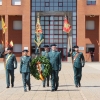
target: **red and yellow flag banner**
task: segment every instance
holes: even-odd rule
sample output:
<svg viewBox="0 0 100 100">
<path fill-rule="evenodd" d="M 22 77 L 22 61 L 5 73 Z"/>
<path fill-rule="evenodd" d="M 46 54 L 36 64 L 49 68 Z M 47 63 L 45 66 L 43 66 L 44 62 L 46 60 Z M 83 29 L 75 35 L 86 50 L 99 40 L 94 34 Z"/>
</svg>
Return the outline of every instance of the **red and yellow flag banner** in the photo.
<svg viewBox="0 0 100 100">
<path fill-rule="evenodd" d="M 7 27 L 4 21 L 3 17 L 1 17 L 1 22 L 3 33 L 3 35 L 6 31 Z"/>
<path fill-rule="evenodd" d="M 11 46 L 9 47 L 13 47 L 13 45 L 14 45 L 12 40 L 11 40 L 9 45 Z"/>
<path fill-rule="evenodd" d="M 64 22 L 63 31 L 67 33 L 69 33 L 71 30 L 71 26 L 68 21 L 65 15 Z"/>
<path fill-rule="evenodd" d="M 35 33 L 39 33 L 42 34 L 42 26 L 41 28 L 40 22 L 39 15 L 37 18 L 36 29 Z"/>
</svg>

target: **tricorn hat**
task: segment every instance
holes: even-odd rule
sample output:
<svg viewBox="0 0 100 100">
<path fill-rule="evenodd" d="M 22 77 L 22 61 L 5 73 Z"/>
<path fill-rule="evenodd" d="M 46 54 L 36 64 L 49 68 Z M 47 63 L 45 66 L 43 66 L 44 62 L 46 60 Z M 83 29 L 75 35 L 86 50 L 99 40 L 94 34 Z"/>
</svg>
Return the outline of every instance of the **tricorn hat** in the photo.
<svg viewBox="0 0 100 100">
<path fill-rule="evenodd" d="M 52 44 L 51 47 L 54 46 L 58 46 L 56 44 Z"/>
<path fill-rule="evenodd" d="M 49 47 L 49 45 L 45 45 L 42 47 L 46 48 L 44 47 Z"/>
<path fill-rule="evenodd" d="M 74 48 L 80 48 L 78 46 L 74 46 Z"/>
<path fill-rule="evenodd" d="M 30 52 L 26 49 L 25 49 L 21 52 Z"/>
</svg>

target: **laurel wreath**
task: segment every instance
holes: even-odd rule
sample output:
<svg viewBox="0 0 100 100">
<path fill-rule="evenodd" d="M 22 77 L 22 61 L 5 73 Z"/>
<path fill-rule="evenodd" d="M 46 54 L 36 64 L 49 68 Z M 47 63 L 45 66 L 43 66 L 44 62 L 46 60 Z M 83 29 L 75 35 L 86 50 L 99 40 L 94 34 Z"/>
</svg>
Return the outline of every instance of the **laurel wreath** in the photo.
<svg viewBox="0 0 100 100">
<path fill-rule="evenodd" d="M 33 76 L 38 80 L 40 80 L 40 74 L 37 68 L 37 64 L 38 62 L 42 64 L 41 65 L 45 66 L 44 67 L 44 68 L 41 72 L 42 75 L 44 79 L 49 75 L 51 74 L 51 72 L 52 68 L 50 63 L 48 59 L 46 57 L 42 56 L 38 57 L 37 57 L 32 60 L 30 68 L 30 72 L 32 76 Z"/>
</svg>

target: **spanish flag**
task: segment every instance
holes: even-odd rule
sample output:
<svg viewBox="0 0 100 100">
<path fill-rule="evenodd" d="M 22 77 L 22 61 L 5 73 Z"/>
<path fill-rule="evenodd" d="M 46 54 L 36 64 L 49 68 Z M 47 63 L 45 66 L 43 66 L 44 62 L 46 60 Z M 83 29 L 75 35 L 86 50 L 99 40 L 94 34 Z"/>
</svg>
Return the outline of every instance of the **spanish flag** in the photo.
<svg viewBox="0 0 100 100">
<path fill-rule="evenodd" d="M 9 46 L 10 44 L 10 47 L 13 47 L 13 41 L 11 39 Z"/>
<path fill-rule="evenodd" d="M 1 17 L 1 21 L 2 25 L 3 35 L 6 31 L 7 27 L 4 21 L 3 17 Z"/>
<path fill-rule="evenodd" d="M 64 22 L 63 31 L 67 33 L 69 33 L 71 30 L 71 26 L 68 21 L 65 15 Z"/>
</svg>

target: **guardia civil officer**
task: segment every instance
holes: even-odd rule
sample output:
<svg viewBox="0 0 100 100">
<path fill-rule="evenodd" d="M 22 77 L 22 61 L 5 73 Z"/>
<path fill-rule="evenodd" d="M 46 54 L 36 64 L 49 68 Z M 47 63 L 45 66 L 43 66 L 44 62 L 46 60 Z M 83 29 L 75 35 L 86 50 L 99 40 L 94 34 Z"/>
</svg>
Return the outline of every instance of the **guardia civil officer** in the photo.
<svg viewBox="0 0 100 100">
<path fill-rule="evenodd" d="M 49 54 L 48 56 L 49 50 L 49 46 L 48 45 L 44 45 L 44 51 L 42 51 L 42 56 L 45 56 L 48 60 L 49 58 Z M 43 86 L 44 88 L 47 80 L 47 87 L 49 87 L 49 78 L 50 76 L 48 74 L 47 79 L 46 77 L 43 82 Z M 42 64 L 42 70 L 44 70 L 44 66 Z"/>
<path fill-rule="evenodd" d="M 6 57 L 5 55 L 6 61 L 6 78 L 7 88 L 9 88 L 10 86 L 10 75 L 11 77 L 11 87 L 15 87 L 14 86 L 14 69 L 18 68 L 17 67 L 17 62 L 16 57 L 12 52 L 13 48 L 9 47 L 8 46 Z"/>
<path fill-rule="evenodd" d="M 52 84 L 51 89 L 52 87 L 51 91 L 56 91 L 58 88 L 58 74 L 61 69 L 61 62 L 60 51 L 59 53 L 56 49 L 56 44 L 52 44 L 51 47 L 51 51 L 49 53 L 49 59 L 52 66 L 51 80 L 51 86 Z"/>
<path fill-rule="evenodd" d="M 84 67 L 85 63 L 85 61 L 84 56 L 82 52 L 79 52 L 79 47 L 78 46 L 74 46 L 74 50 L 72 54 L 73 63 L 74 77 L 75 87 L 79 87 L 78 86 L 80 87 L 81 85 L 80 80 L 81 82 L 82 72 L 82 67 Z"/>
<path fill-rule="evenodd" d="M 23 51 L 23 56 L 21 57 L 20 68 L 20 72 L 22 75 L 22 77 L 24 90 L 26 93 L 27 91 L 26 85 L 28 85 L 28 90 L 30 91 L 31 90 L 30 79 L 30 68 L 31 58 L 32 57 L 28 56 L 28 50 L 23 50 L 22 53 Z"/>
</svg>

